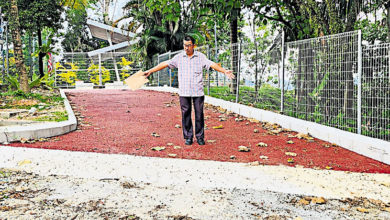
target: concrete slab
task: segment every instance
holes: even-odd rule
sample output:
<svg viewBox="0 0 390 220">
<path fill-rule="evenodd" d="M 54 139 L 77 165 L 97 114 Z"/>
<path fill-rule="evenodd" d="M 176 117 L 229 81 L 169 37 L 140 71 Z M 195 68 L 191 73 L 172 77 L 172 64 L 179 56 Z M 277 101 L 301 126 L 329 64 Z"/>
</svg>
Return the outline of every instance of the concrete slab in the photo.
<svg viewBox="0 0 390 220">
<path fill-rule="evenodd" d="M 82 81 L 76 81 L 75 84 L 75 88 L 78 89 L 93 89 L 94 85 L 93 83 L 85 83 Z"/>
</svg>

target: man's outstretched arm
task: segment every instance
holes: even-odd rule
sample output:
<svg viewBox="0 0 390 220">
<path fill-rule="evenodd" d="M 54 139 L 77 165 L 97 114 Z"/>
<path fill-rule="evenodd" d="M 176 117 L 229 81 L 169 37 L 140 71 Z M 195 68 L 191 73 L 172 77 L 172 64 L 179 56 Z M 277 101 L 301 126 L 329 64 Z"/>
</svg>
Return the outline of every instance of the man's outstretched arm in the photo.
<svg viewBox="0 0 390 220">
<path fill-rule="evenodd" d="M 143 72 L 146 77 L 147 77 L 153 73 L 161 70 L 168 67 L 168 62 L 164 61 L 166 62 L 163 62 L 152 68 L 148 70 Z"/>
<path fill-rule="evenodd" d="M 220 66 L 216 63 L 215 63 L 210 66 L 210 67 L 215 70 L 219 72 L 223 73 L 229 77 L 230 79 L 234 79 L 235 77 L 235 75 L 234 75 L 232 70 L 227 70 Z"/>
</svg>

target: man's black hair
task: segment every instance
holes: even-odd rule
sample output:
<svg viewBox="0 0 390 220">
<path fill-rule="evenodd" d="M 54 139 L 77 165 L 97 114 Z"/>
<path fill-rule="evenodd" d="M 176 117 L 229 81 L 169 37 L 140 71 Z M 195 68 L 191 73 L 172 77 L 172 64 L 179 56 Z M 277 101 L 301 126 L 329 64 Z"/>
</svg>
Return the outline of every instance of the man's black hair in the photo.
<svg viewBox="0 0 390 220">
<path fill-rule="evenodd" d="M 194 43 L 195 45 L 195 40 L 192 36 L 186 35 L 184 38 L 185 41 L 191 41 L 193 45 Z"/>
</svg>

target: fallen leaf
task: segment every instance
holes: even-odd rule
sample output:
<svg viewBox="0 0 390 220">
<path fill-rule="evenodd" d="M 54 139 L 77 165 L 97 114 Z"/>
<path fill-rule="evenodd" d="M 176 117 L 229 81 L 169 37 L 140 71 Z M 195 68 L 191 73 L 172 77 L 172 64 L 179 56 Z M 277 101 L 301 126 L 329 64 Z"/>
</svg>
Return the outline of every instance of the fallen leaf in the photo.
<svg viewBox="0 0 390 220">
<path fill-rule="evenodd" d="M 25 143 L 29 140 L 25 138 L 21 138 L 20 141 L 21 143 Z"/>
<path fill-rule="evenodd" d="M 287 144 L 293 144 L 295 143 L 291 140 L 287 141 Z"/>
<path fill-rule="evenodd" d="M 299 200 L 298 204 L 305 205 L 309 205 L 309 201 L 305 200 L 306 199 L 303 199 Z"/>
<path fill-rule="evenodd" d="M 12 207 L 8 206 L 0 206 L 0 210 L 3 211 L 8 211 L 12 210 Z"/>
<path fill-rule="evenodd" d="M 154 132 L 150 134 L 154 137 L 160 137 L 160 135 Z"/>
<path fill-rule="evenodd" d="M 294 159 L 292 158 L 288 158 L 287 161 L 289 163 L 294 163 Z"/>
<path fill-rule="evenodd" d="M 171 143 L 167 143 L 167 146 L 173 146 L 175 144 Z"/>
<path fill-rule="evenodd" d="M 390 189 L 390 183 L 387 183 L 383 182 L 379 184 L 386 187 L 389 187 Z"/>
<path fill-rule="evenodd" d="M 215 143 L 217 141 L 215 140 L 207 140 L 208 143 Z"/>
<path fill-rule="evenodd" d="M 220 126 L 215 126 L 211 128 L 215 129 L 223 129 L 223 125 L 218 125 Z"/>
<path fill-rule="evenodd" d="M 259 166 L 260 164 L 260 162 L 258 161 L 253 161 L 255 162 L 250 162 L 249 165 L 252 166 Z"/>
<path fill-rule="evenodd" d="M 330 170 L 332 170 L 334 168 L 330 166 L 326 166 L 325 169 Z"/>
<path fill-rule="evenodd" d="M 359 207 L 358 206 L 357 211 L 364 213 L 369 213 L 369 210 L 364 208 Z"/>
<path fill-rule="evenodd" d="M 252 118 L 247 119 L 251 122 L 255 123 L 259 123 L 259 120 Z"/>
<path fill-rule="evenodd" d="M 259 130 L 258 129 L 254 129 L 254 133 L 259 133 Z"/>
<path fill-rule="evenodd" d="M 176 154 L 168 154 L 169 157 L 176 157 L 178 155 Z"/>
<path fill-rule="evenodd" d="M 256 144 L 256 146 L 261 147 L 267 147 L 268 145 L 266 143 L 260 142 Z"/>
<path fill-rule="evenodd" d="M 30 160 L 23 160 L 19 162 L 18 161 L 18 166 L 27 165 L 25 164 L 30 164 L 33 162 Z"/>
<path fill-rule="evenodd" d="M 157 116 L 161 116 L 160 112 L 159 114 L 158 112 Z"/>
<path fill-rule="evenodd" d="M 297 136 L 289 134 L 288 135 L 287 137 L 290 138 L 295 138 Z"/>
<path fill-rule="evenodd" d="M 235 121 L 238 122 L 243 121 L 243 119 L 241 118 L 235 118 Z"/>
<path fill-rule="evenodd" d="M 328 201 L 322 197 L 315 197 L 311 199 L 311 203 L 316 204 L 324 204 Z"/>
<path fill-rule="evenodd" d="M 178 123 L 177 125 L 176 123 L 175 128 L 181 128 L 181 127 Z"/>
<path fill-rule="evenodd" d="M 174 146 L 174 149 L 181 149 L 181 146 Z"/>
<path fill-rule="evenodd" d="M 230 158 L 231 159 L 236 159 L 236 156 L 235 155 L 231 155 Z"/>
<path fill-rule="evenodd" d="M 249 152 L 250 150 L 248 147 L 244 146 L 239 146 L 238 149 L 238 151 L 243 152 Z"/>
<path fill-rule="evenodd" d="M 268 156 L 262 155 L 261 154 L 260 159 L 264 160 L 268 160 Z"/>
<path fill-rule="evenodd" d="M 270 132 L 275 133 L 273 134 L 278 134 L 283 131 L 280 127 L 279 129 L 270 130 Z"/>
<path fill-rule="evenodd" d="M 158 147 L 152 147 L 151 150 L 156 151 L 160 151 L 165 150 L 165 147 L 161 147 L 157 146 Z"/>
<path fill-rule="evenodd" d="M 295 137 L 299 138 L 300 139 L 312 140 L 315 138 L 313 138 L 308 134 L 298 133 Z"/>
<path fill-rule="evenodd" d="M 297 156 L 297 154 L 292 152 L 285 152 L 285 155 L 295 157 Z"/>
</svg>

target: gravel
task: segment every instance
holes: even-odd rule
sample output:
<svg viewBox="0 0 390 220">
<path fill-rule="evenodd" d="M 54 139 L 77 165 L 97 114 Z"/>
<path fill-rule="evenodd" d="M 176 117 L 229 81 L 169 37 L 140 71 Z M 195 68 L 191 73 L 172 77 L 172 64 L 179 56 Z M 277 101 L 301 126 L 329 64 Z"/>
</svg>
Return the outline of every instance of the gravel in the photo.
<svg viewBox="0 0 390 220">
<path fill-rule="evenodd" d="M 237 163 L 160 158 L 142 157 L 128 155 L 106 154 L 23 148 L 0 146 L 0 219 L 13 219 L 17 218 L 28 219 L 113 219 L 286 219 L 390 219 L 390 174 L 372 174 L 310 169 L 281 166 L 256 166 L 245 163 Z"/>
</svg>

